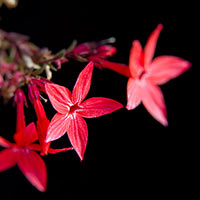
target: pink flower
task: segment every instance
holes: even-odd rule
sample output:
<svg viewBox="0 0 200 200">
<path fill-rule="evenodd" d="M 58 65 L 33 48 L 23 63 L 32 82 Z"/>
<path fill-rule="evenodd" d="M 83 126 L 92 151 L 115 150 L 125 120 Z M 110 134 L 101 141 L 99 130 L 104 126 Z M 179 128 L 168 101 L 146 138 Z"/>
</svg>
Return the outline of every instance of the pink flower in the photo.
<svg viewBox="0 0 200 200">
<path fill-rule="evenodd" d="M 93 64 L 91 61 L 83 70 L 80 74 L 75 85 L 72 93 L 65 87 L 54 84 L 47 83 L 45 86 L 46 87 L 46 91 L 53 106 L 58 112 L 55 115 L 51 121 L 49 126 L 46 140 L 47 142 L 55 140 L 63 136 L 67 132 L 70 141 L 79 156 L 82 161 L 87 144 L 88 134 L 88 130 L 87 125 L 83 117 L 88 118 L 92 118 L 101 116 L 112 112 L 123 107 L 121 104 L 111 99 L 104 98 L 98 97 L 94 97 L 83 101 L 89 91 L 91 82 L 93 68 Z"/>
<path fill-rule="evenodd" d="M 46 167 L 44 162 L 38 154 L 32 150 L 32 143 L 36 141 L 37 139 L 37 134 L 36 129 L 34 123 L 32 123 L 28 125 L 28 126 L 16 133 L 15 132 L 14 139 L 16 143 L 16 144 L 11 143 L 6 140 L 0 136 L 0 146 L 2 146 L 6 148 L 6 149 L 1 151 L 0 154 L 0 172 L 1 172 L 10 168 L 17 164 L 19 168 L 32 185 L 36 187 L 38 190 L 43 192 L 46 190 L 47 174 Z"/>
<path fill-rule="evenodd" d="M 160 23 L 149 37 L 146 45 L 143 52 L 140 42 L 136 40 L 133 44 L 130 54 L 129 65 L 131 76 L 128 81 L 127 88 L 127 104 L 126 108 L 129 110 L 133 109 L 139 105 L 142 102 L 145 107 L 150 114 L 158 121 L 165 126 L 168 126 L 166 108 L 163 95 L 161 89 L 156 85 L 161 85 L 178 76 L 190 68 L 191 64 L 189 62 L 177 57 L 173 56 L 160 56 L 152 60 L 154 55 L 155 50 L 157 41 L 160 33 L 163 27 Z"/>
<path fill-rule="evenodd" d="M 166 108 L 163 95 L 161 90 L 157 85 L 161 85 L 178 76 L 190 68 L 191 64 L 187 61 L 177 57 L 168 55 L 160 56 L 154 59 L 153 58 L 158 38 L 163 27 L 160 23 L 150 36 L 144 49 L 144 52 L 139 41 L 137 40 L 133 41 L 131 52 L 130 50 L 129 66 L 122 64 L 110 62 L 105 60 L 101 58 L 97 58 L 93 59 L 96 65 L 100 67 L 108 68 L 116 72 L 129 78 L 127 86 L 127 104 L 126 109 L 131 110 L 135 108 L 142 102 L 145 107 L 150 114 L 158 121 L 165 126 L 168 126 Z"/>
</svg>

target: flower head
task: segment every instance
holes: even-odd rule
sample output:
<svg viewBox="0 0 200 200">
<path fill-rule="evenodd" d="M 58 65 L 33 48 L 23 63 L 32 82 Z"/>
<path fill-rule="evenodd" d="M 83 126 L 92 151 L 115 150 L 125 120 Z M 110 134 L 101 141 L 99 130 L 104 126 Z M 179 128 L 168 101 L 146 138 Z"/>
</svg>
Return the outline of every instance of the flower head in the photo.
<svg viewBox="0 0 200 200">
<path fill-rule="evenodd" d="M 46 140 L 47 142 L 55 140 L 63 136 L 67 132 L 70 141 L 82 161 L 87 143 L 88 136 L 88 132 L 87 125 L 83 117 L 88 118 L 92 118 L 101 116 L 112 112 L 123 107 L 121 104 L 111 99 L 104 98 L 98 97 L 94 97 L 83 101 L 88 93 L 90 88 L 93 68 L 93 64 L 91 61 L 83 70 L 80 74 L 73 89 L 72 93 L 66 88 L 62 86 L 55 84 L 47 83 L 45 86 L 47 94 L 53 106 L 57 112 L 51 121 L 49 126 Z"/>
</svg>

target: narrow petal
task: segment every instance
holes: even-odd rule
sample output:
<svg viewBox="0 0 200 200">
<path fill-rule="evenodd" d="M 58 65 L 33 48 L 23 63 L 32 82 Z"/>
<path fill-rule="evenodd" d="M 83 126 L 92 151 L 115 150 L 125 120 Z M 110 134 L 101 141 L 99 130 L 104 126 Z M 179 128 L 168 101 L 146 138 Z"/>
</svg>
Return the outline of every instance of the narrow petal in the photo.
<svg viewBox="0 0 200 200">
<path fill-rule="evenodd" d="M 7 140 L 0 136 L 0 146 L 7 148 L 12 147 L 10 146 L 14 145 Z"/>
<path fill-rule="evenodd" d="M 157 43 L 158 38 L 162 29 L 163 29 L 163 25 L 161 24 L 159 24 L 156 28 L 151 34 L 148 39 L 144 50 L 144 65 L 146 69 L 147 69 L 152 60 L 152 59 L 154 55 Z"/>
<path fill-rule="evenodd" d="M 161 90 L 158 86 L 154 85 L 149 81 L 144 81 L 143 89 L 142 94 L 142 101 L 145 107 L 150 114 L 158 121 L 165 126 L 167 126 L 168 125 L 167 118 L 166 108 L 163 95 Z"/>
<path fill-rule="evenodd" d="M 73 147 L 69 147 L 67 148 L 57 149 L 49 148 L 49 153 L 54 154 L 60 153 L 61 152 L 65 152 L 71 150 L 73 150 Z"/>
<path fill-rule="evenodd" d="M 99 97 L 93 97 L 95 98 L 91 98 L 85 101 L 80 105 L 81 109 L 77 110 L 76 112 L 82 116 L 88 118 L 93 118 L 108 114 L 113 112 L 123 107 L 123 105 L 118 102 L 111 99 Z"/>
<path fill-rule="evenodd" d="M 129 110 L 131 110 L 137 107 L 141 102 L 141 88 L 139 82 L 139 81 L 140 80 L 136 79 L 129 78 L 127 85 L 127 104 L 126 108 Z"/>
<path fill-rule="evenodd" d="M 46 191 L 47 175 L 46 165 L 45 164 L 41 157 L 36 153 L 33 151 L 22 151 L 24 152 L 20 152 L 20 154 L 18 158 L 18 166 L 27 179 L 31 182 L 30 183 L 40 191 L 42 192 Z"/>
<path fill-rule="evenodd" d="M 32 122 L 21 131 L 17 133 L 16 132 L 14 136 L 14 140 L 15 140 L 17 144 L 22 145 L 26 145 L 30 144 L 34 142 L 38 139 L 38 136 L 36 128 L 34 122 Z"/>
<path fill-rule="evenodd" d="M 88 130 L 87 125 L 85 121 L 82 117 L 77 114 L 72 114 L 74 115 L 71 115 L 68 121 L 67 127 L 67 131 L 69 139 L 72 145 L 76 151 L 79 156 L 81 160 L 83 160 L 84 154 L 86 148 L 88 137 Z"/>
<path fill-rule="evenodd" d="M 67 129 L 68 122 L 69 118 L 69 115 L 59 114 L 61 113 L 56 113 L 52 119 L 47 130 L 47 134 L 46 141 L 47 142 L 53 141 L 61 137 L 66 133 Z"/>
<path fill-rule="evenodd" d="M 0 154 L 0 172 L 5 171 L 3 170 L 7 170 L 9 169 L 15 165 L 17 161 L 16 159 L 16 155 L 12 148 L 8 149 L 6 149 L 1 151 Z"/>
<path fill-rule="evenodd" d="M 158 85 L 164 84 L 170 80 L 177 77 L 187 70 L 191 67 L 191 63 L 190 63 L 187 61 L 177 57 L 173 56 L 160 56 L 156 58 L 155 58 L 151 64 L 148 71 L 148 78 L 155 84 L 160 84 Z"/>
<path fill-rule="evenodd" d="M 132 47 L 130 53 L 129 62 L 129 66 L 132 77 L 136 78 L 140 76 L 140 75 L 144 70 L 143 65 L 144 67 L 144 59 L 143 50 L 139 41 L 138 40 L 134 40 L 136 41 L 133 41 Z"/>
<path fill-rule="evenodd" d="M 55 84 L 50 83 L 46 83 L 45 86 L 46 92 L 51 102 L 51 103 L 55 109 L 56 110 L 60 113 L 64 113 L 63 114 L 69 111 L 69 107 L 72 105 L 71 100 L 71 93 L 66 87 Z"/>
<path fill-rule="evenodd" d="M 85 98 L 88 93 L 90 88 L 92 75 L 93 67 L 93 62 L 90 62 L 82 71 L 79 75 L 78 79 L 77 80 L 72 93 L 72 100 L 73 104 L 80 103 L 81 103 L 84 98 Z"/>
</svg>

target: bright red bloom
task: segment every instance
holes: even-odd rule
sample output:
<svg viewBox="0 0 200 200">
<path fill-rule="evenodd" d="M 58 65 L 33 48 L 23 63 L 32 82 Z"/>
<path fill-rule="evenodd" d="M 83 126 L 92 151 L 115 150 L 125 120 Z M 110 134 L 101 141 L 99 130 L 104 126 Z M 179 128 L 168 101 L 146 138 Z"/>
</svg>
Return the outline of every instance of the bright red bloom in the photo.
<svg viewBox="0 0 200 200">
<path fill-rule="evenodd" d="M 36 141 L 38 137 L 37 136 L 37 132 L 34 123 L 32 123 L 28 125 L 28 126 L 16 133 L 15 132 L 14 139 L 16 143 L 16 144 L 11 143 L 4 139 L 5 138 L 0 137 L 0 145 L 8 149 L 6 149 L 1 151 L 0 154 L 0 172 L 1 172 L 10 168 L 17 164 L 19 168 L 32 185 L 36 187 L 39 190 L 43 192 L 46 190 L 47 174 L 46 167 L 44 162 L 38 154 L 33 151 L 34 147 L 34 145 L 32 148 L 32 143 Z"/>
<path fill-rule="evenodd" d="M 112 70 L 129 78 L 127 86 L 127 104 L 126 109 L 130 110 L 135 108 L 142 102 L 150 114 L 158 121 L 165 126 L 169 125 L 168 124 L 167 119 L 166 108 L 163 95 L 161 89 L 156 85 L 161 85 L 178 76 L 190 68 L 191 64 L 187 61 L 177 57 L 164 55 L 165 56 L 160 56 L 152 60 L 155 50 L 158 38 L 163 27 L 160 23 L 149 37 L 146 45 L 144 51 L 143 50 L 139 41 L 137 40 L 134 41 L 130 54 L 129 63 L 129 67 L 123 64 L 116 63 L 110 62 L 100 58 L 96 58 L 93 60 L 97 66 L 111 69 Z"/>
<path fill-rule="evenodd" d="M 167 119 L 166 108 L 163 95 L 161 89 L 156 85 L 161 85 L 178 76 L 190 68 L 191 64 L 189 62 L 177 57 L 173 56 L 160 56 L 152 60 L 155 50 L 157 41 L 160 33 L 163 27 L 160 23 L 149 37 L 146 45 L 143 52 L 140 42 L 136 40 L 133 44 L 130 54 L 129 65 L 131 76 L 128 81 L 127 88 L 127 104 L 126 108 L 129 110 L 133 109 L 139 105 L 142 102 L 146 108 L 149 113 L 158 121 L 165 126 L 169 125 L 168 124 Z"/>
<path fill-rule="evenodd" d="M 46 140 L 47 142 L 55 140 L 63 136 L 67 131 L 70 142 L 82 161 L 87 144 L 88 134 L 88 130 L 87 125 L 83 117 L 88 118 L 92 118 L 101 116 L 112 112 L 123 107 L 121 104 L 111 99 L 104 98 L 98 97 L 91 98 L 83 101 L 89 91 L 91 82 L 93 68 L 93 64 L 91 61 L 83 70 L 80 74 L 74 87 L 72 93 L 65 87 L 54 84 L 47 83 L 45 86 L 46 87 L 46 91 L 53 106 L 58 112 L 55 115 L 51 121 L 49 126 Z"/>
<path fill-rule="evenodd" d="M 46 114 L 42 104 L 40 100 L 40 94 L 38 89 L 34 83 L 33 85 L 32 81 L 29 85 L 29 97 L 32 102 L 34 106 L 37 117 L 37 131 L 39 140 L 41 147 L 41 154 L 43 155 L 47 155 L 50 146 L 50 142 L 45 142 L 46 135 L 47 133 L 47 129 L 50 123 L 46 116 Z"/>
</svg>

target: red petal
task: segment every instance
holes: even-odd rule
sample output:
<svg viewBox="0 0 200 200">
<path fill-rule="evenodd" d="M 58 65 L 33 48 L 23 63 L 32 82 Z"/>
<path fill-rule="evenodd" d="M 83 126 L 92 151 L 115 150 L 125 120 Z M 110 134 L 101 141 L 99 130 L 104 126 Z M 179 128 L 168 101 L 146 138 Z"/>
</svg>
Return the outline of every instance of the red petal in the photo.
<svg viewBox="0 0 200 200">
<path fill-rule="evenodd" d="M 163 25 L 161 24 L 159 24 L 156 28 L 151 34 L 148 39 L 144 50 L 144 65 L 147 70 L 148 66 L 151 62 L 154 55 L 157 42 L 159 36 L 162 29 L 163 29 Z"/>
<path fill-rule="evenodd" d="M 38 136 L 35 125 L 33 122 L 31 123 L 27 126 L 26 126 L 24 130 L 17 133 L 15 133 L 14 138 L 14 139 L 18 145 L 26 145 L 30 144 L 34 142 L 38 139 Z"/>
<path fill-rule="evenodd" d="M 94 97 L 85 101 L 80 105 L 81 109 L 76 111 L 79 114 L 84 117 L 88 118 L 92 118 L 97 117 L 108 114 L 123 107 L 123 105 L 118 102 L 111 99 L 98 97 Z"/>
<path fill-rule="evenodd" d="M 70 115 L 70 117 L 68 121 L 67 127 L 67 131 L 69 139 L 72 145 L 76 151 L 79 156 L 81 160 L 83 160 L 84 154 L 86 148 L 88 137 L 88 132 L 87 125 L 85 121 L 81 116 L 74 114 L 75 115 Z"/>
<path fill-rule="evenodd" d="M 15 152 L 14 153 L 13 149 L 4 149 L 6 150 L 2 150 L 0 153 L 0 172 L 4 171 L 5 170 L 9 169 L 15 165 L 17 161 L 17 158 Z"/>
<path fill-rule="evenodd" d="M 165 126 L 167 126 L 168 125 L 167 118 L 166 108 L 163 95 L 161 89 L 157 86 L 148 81 L 144 81 L 142 96 L 142 101 L 148 112 L 158 121 Z"/>
<path fill-rule="evenodd" d="M 72 101 L 74 104 L 79 103 L 81 103 L 84 98 L 85 98 L 88 93 L 90 88 L 92 75 L 93 67 L 93 62 L 90 62 L 82 71 L 79 75 L 79 76 L 74 87 L 72 94 Z"/>
<path fill-rule="evenodd" d="M 13 144 L 8 141 L 2 137 L 0 135 L 0 146 L 7 148 L 11 147 Z"/>
<path fill-rule="evenodd" d="M 155 58 L 150 66 L 148 70 L 148 78 L 155 84 L 163 84 L 176 77 L 180 75 L 184 72 L 190 68 L 191 64 L 187 61 L 177 57 L 173 56 L 160 56 L 156 58 Z"/>
<path fill-rule="evenodd" d="M 49 148 L 49 153 L 53 154 L 57 154 L 58 153 L 67 151 L 72 150 L 73 150 L 73 147 L 67 147 L 69 148 L 55 149 Z"/>
<path fill-rule="evenodd" d="M 140 80 L 136 79 L 129 78 L 127 85 L 127 104 L 126 108 L 129 110 L 131 110 L 137 107 L 141 102 L 141 88 L 139 82 L 139 81 Z"/>
<path fill-rule="evenodd" d="M 25 151 L 20 153 L 18 160 L 18 163 L 17 163 L 19 167 L 22 172 L 30 182 L 32 185 L 36 187 L 39 191 L 43 192 L 46 190 L 47 176 L 47 172 L 45 163 L 39 155 L 33 151 Z"/>
<path fill-rule="evenodd" d="M 55 84 L 47 83 L 46 82 L 45 87 L 46 91 L 49 98 L 51 102 L 51 103 L 55 109 L 56 110 L 60 113 L 64 113 L 63 114 L 69 111 L 69 107 L 72 105 L 71 98 L 71 93 L 66 87 Z"/>
<path fill-rule="evenodd" d="M 133 78 L 134 76 L 134 78 L 139 76 L 144 70 L 143 66 L 144 64 L 144 59 L 143 50 L 139 41 L 137 40 L 135 40 L 132 45 L 131 51 L 130 52 L 129 63 L 130 71 Z"/>
<path fill-rule="evenodd" d="M 67 126 L 69 118 L 70 115 L 66 115 L 58 113 L 56 113 L 52 119 L 49 125 L 47 132 L 46 142 L 54 141 L 55 140 L 61 137 L 65 134 L 67 130 Z"/>
</svg>

